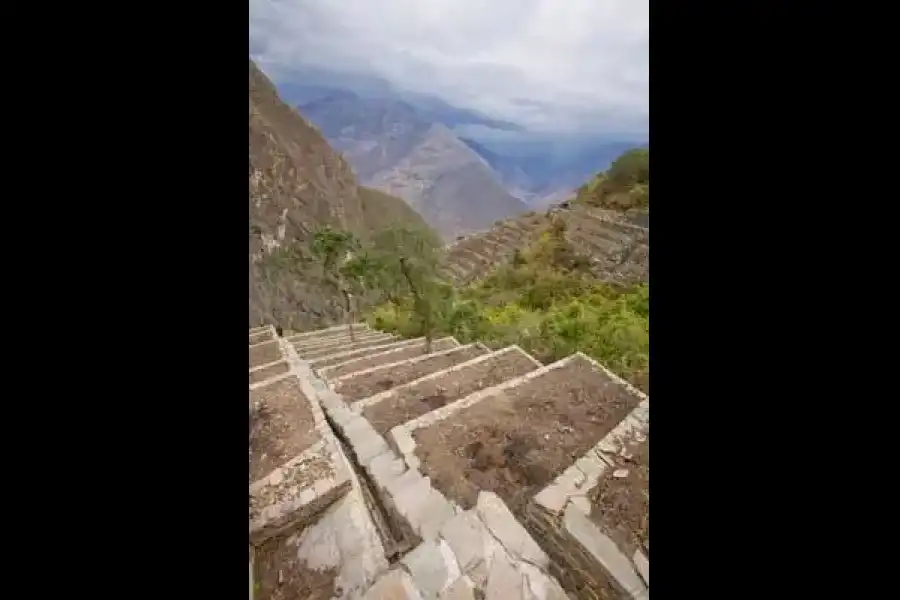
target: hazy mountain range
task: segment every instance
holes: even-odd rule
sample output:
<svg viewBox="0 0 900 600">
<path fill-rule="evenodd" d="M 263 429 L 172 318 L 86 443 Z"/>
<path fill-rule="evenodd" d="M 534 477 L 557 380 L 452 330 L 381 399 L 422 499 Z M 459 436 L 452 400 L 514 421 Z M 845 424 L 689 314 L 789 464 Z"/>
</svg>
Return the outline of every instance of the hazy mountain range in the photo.
<svg viewBox="0 0 900 600">
<path fill-rule="evenodd" d="M 399 90 L 383 79 L 369 75 L 334 73 L 320 69 L 307 69 L 293 73 L 289 81 L 278 82 L 279 95 L 319 128 L 335 149 L 342 153 L 353 168 L 360 182 L 403 198 L 447 239 L 491 226 L 492 222 L 569 197 L 573 190 L 610 163 L 621 151 L 647 141 L 598 139 L 594 137 L 528 131 L 514 122 L 493 118 L 473 110 L 451 105 L 436 97 Z"/>
</svg>

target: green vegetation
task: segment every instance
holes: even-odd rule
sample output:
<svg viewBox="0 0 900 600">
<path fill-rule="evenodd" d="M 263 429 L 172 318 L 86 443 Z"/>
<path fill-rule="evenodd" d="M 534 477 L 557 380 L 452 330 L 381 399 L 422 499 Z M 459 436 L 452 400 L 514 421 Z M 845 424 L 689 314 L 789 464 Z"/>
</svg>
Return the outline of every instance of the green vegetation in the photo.
<svg viewBox="0 0 900 600">
<path fill-rule="evenodd" d="M 383 228 L 361 241 L 351 234 L 326 228 L 314 234 L 309 246 L 281 249 L 269 257 L 284 269 L 316 274 L 323 287 L 332 289 L 344 296 L 343 310 L 352 324 L 354 312 L 365 308 L 370 326 L 409 337 L 425 336 L 429 352 L 433 337 L 450 334 L 463 343 L 479 341 L 495 348 L 516 344 L 546 364 L 580 351 L 590 356 L 649 393 L 649 287 L 645 285 L 627 288 L 599 282 L 591 273 L 588 259 L 578 254 L 566 238 L 566 223 L 561 217 L 534 214 L 548 225 L 534 244 L 513 254 L 509 263 L 494 269 L 486 278 L 458 289 L 441 277 L 442 243 L 429 228 L 410 226 L 408 218 L 382 222 Z M 637 149 L 624 153 L 603 173 L 581 188 L 575 201 L 620 210 L 647 208 L 649 201 L 649 150 Z"/>
<path fill-rule="evenodd" d="M 325 283 L 340 294 L 344 301 L 344 309 L 347 316 L 349 333 L 351 342 L 355 341 L 353 327 L 354 315 L 352 298 L 354 289 L 351 285 L 357 283 L 361 273 L 359 262 L 354 260 L 355 254 L 359 247 L 359 243 L 355 236 L 349 232 L 335 230 L 329 227 L 325 227 L 315 232 L 310 243 L 310 249 L 312 256 L 320 262 Z"/>
<path fill-rule="evenodd" d="M 458 290 L 433 276 L 425 278 L 429 286 L 421 298 L 413 294 L 393 293 L 390 299 L 370 311 L 368 321 L 371 326 L 410 337 L 426 335 L 453 335 L 462 343 L 480 341 L 497 348 L 515 343 L 546 364 L 578 351 L 583 351 L 644 390 L 649 392 L 649 288 L 645 285 L 629 289 L 623 289 L 599 282 L 589 274 L 587 260 L 575 252 L 565 238 L 565 224 L 557 218 L 536 243 L 524 251 L 517 252 L 510 263 L 497 269 L 488 278 Z M 422 273 L 434 273 L 427 268 Z"/>
<path fill-rule="evenodd" d="M 395 306 L 407 309 L 418 333 L 426 338 L 426 351 L 430 353 L 432 341 L 440 319 L 439 309 L 445 300 L 446 285 L 439 277 L 441 255 L 439 246 L 420 230 L 405 228 L 384 231 L 376 236 L 371 256 L 375 259 L 371 269 L 376 273 L 373 277 L 385 297 Z"/>
<path fill-rule="evenodd" d="M 615 160 L 606 172 L 599 174 L 578 190 L 575 201 L 612 210 L 626 211 L 633 209 L 645 209 L 649 207 L 649 149 L 637 148 L 625 152 Z"/>
</svg>

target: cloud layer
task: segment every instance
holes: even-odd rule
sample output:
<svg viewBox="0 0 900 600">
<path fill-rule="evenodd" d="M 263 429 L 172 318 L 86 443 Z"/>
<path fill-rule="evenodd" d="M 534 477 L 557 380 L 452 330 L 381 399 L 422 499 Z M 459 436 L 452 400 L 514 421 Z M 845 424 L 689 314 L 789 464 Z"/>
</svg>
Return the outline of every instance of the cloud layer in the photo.
<svg viewBox="0 0 900 600">
<path fill-rule="evenodd" d="M 586 130 L 613 135 L 646 135 L 649 117 L 649 0 L 375 0 L 250 0 L 250 55 L 279 83 L 290 79 L 292 69 L 309 66 L 372 73 L 409 90 L 435 94 L 454 104 L 483 111 L 491 116 L 516 121 L 535 130 L 560 131 Z"/>
</svg>

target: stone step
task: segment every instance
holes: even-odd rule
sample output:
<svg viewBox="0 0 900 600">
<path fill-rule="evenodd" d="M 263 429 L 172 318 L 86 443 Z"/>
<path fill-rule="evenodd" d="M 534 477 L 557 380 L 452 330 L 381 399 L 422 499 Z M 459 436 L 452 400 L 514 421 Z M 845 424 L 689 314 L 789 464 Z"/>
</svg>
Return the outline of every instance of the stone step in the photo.
<svg viewBox="0 0 900 600">
<path fill-rule="evenodd" d="M 306 360 L 317 369 L 327 365 L 336 364 L 377 353 L 394 349 L 401 348 L 416 344 L 422 338 L 410 339 L 403 339 L 395 338 L 374 346 L 353 349 L 341 348 L 334 348 L 320 355 L 304 359 Z"/>
<path fill-rule="evenodd" d="M 332 392 L 319 396 L 336 429 L 347 442 L 348 451 L 362 468 L 387 517 L 416 546 L 400 558 L 400 565 L 379 577 L 362 597 L 369 600 L 412 599 L 474 600 L 478 598 L 509 600 L 568 600 L 566 593 L 550 573 L 550 559 L 497 495 L 489 492 L 480 493 L 474 509 L 463 510 L 443 496 L 418 470 L 408 468 L 364 418 L 350 410 L 337 394 Z"/>
<path fill-rule="evenodd" d="M 335 379 L 382 365 L 398 362 L 425 354 L 426 348 L 425 339 L 415 339 L 405 346 L 390 348 L 379 348 L 377 352 L 364 353 L 355 358 L 342 357 L 347 359 L 340 362 L 335 362 L 331 360 L 319 363 L 313 362 L 312 365 L 321 378 Z M 460 345 L 454 338 L 449 337 L 432 340 L 432 353 L 448 350 Z"/>
<path fill-rule="evenodd" d="M 288 372 L 290 368 L 288 364 L 284 359 L 279 361 L 250 369 L 249 374 L 249 384 L 253 385 L 261 382 L 284 374 Z"/>
<path fill-rule="evenodd" d="M 277 536 L 269 539 L 253 549 L 251 578 L 256 581 L 256 600 L 322 600 L 334 598 L 357 599 L 375 582 L 380 574 L 389 568 L 382 546 L 370 530 L 370 525 L 364 522 L 368 518 L 366 508 L 359 499 L 357 492 L 352 492 L 329 507 L 309 523 L 296 525 Z"/>
<path fill-rule="evenodd" d="M 428 355 L 419 356 L 399 362 L 391 363 L 330 380 L 331 388 L 342 396 L 345 402 L 351 403 L 404 384 L 468 361 L 491 352 L 488 348 L 479 343 L 475 343 Z"/>
<path fill-rule="evenodd" d="M 263 342 L 269 341 L 274 339 L 274 334 L 270 328 L 266 328 L 254 333 L 249 334 L 249 345 L 254 345 Z"/>
<path fill-rule="evenodd" d="M 343 329 L 347 329 L 347 325 L 345 322 L 344 324 L 336 325 L 324 328 L 303 332 L 295 333 L 290 336 L 292 338 L 308 337 L 325 336 L 334 333 L 338 333 Z M 362 328 L 368 327 L 365 322 L 360 322 L 354 325 L 354 327 L 358 326 Z"/>
<path fill-rule="evenodd" d="M 292 344 L 296 351 L 310 351 L 316 349 L 325 349 L 330 347 L 339 346 L 343 344 L 381 340 L 388 340 L 395 339 L 396 336 L 380 332 L 366 330 L 366 331 L 354 334 L 353 341 L 349 335 L 331 337 L 324 340 L 317 340 L 309 343 L 299 342 Z"/>
<path fill-rule="evenodd" d="M 559 505 L 562 496 L 567 524 L 559 535 L 570 542 L 558 560 L 570 560 L 559 577 L 571 570 L 586 570 L 582 561 L 589 562 L 587 573 L 571 575 L 567 587 L 587 586 L 598 590 L 609 584 L 617 590 L 617 597 L 648 598 L 648 588 L 643 584 L 633 559 L 614 540 L 584 533 L 587 522 L 600 532 L 610 524 L 600 516 L 592 522 L 590 501 L 584 496 L 606 470 L 615 475 L 612 459 L 601 450 L 615 445 L 609 440 L 637 439 L 640 428 L 649 431 L 649 398 L 584 354 L 580 353 L 443 406 L 391 430 L 390 438 L 410 468 L 418 468 L 448 500 L 469 508 L 483 492 L 494 492 L 507 504 L 519 520 L 536 528 L 530 513 Z M 542 530 L 535 538 L 550 554 L 559 551 Z M 634 510 L 636 523 L 643 518 L 640 506 Z M 573 551 L 577 558 L 565 558 Z"/>
<path fill-rule="evenodd" d="M 348 492 L 350 488 L 350 477 L 312 390 L 305 381 L 294 374 L 256 386 L 250 390 L 249 480 L 250 538 L 252 544 L 258 544 L 296 525 L 305 523 Z"/>
<path fill-rule="evenodd" d="M 649 598 L 649 399 L 645 398 L 638 406 L 597 444 L 535 496 L 527 507 L 524 522 L 537 538 L 545 540 L 548 548 L 571 588 L 592 590 L 613 589 L 623 598 Z"/>
<path fill-rule="evenodd" d="M 283 358 L 278 340 L 273 340 L 254 345 L 249 348 L 249 368 L 257 367 L 278 361 Z"/>
<path fill-rule="evenodd" d="M 299 333 L 294 333 L 285 337 L 292 343 L 298 343 L 300 342 L 307 343 L 317 339 L 324 340 L 331 337 L 345 335 L 347 334 L 347 324 L 343 324 L 327 328 Z M 354 324 L 354 331 L 365 331 L 369 330 L 367 323 Z"/>
<path fill-rule="evenodd" d="M 394 427 L 412 420 L 479 390 L 490 387 L 540 368 L 541 363 L 516 346 L 511 346 L 434 373 L 370 397 L 354 402 L 352 409 L 362 414 L 380 434 L 384 435 Z"/>
<path fill-rule="evenodd" d="M 424 465 L 424 469 L 448 495 L 463 505 L 471 505 L 478 490 L 483 489 L 497 493 L 515 510 L 572 463 L 570 456 L 580 456 L 596 444 L 645 397 L 581 352 L 564 359 L 491 387 L 477 391 L 391 430 L 391 436 L 412 466 Z M 490 476 L 493 471 L 504 471 L 508 477 Z M 450 448 L 466 448 L 466 453 L 454 454 Z M 469 461 L 476 467 L 469 471 Z"/>
<path fill-rule="evenodd" d="M 309 348 L 293 346 L 301 359 L 311 361 L 315 359 L 340 353 L 379 347 L 391 344 L 396 342 L 397 338 L 390 335 L 381 334 L 374 337 L 353 342 L 348 339 L 334 344 L 317 345 Z"/>
</svg>

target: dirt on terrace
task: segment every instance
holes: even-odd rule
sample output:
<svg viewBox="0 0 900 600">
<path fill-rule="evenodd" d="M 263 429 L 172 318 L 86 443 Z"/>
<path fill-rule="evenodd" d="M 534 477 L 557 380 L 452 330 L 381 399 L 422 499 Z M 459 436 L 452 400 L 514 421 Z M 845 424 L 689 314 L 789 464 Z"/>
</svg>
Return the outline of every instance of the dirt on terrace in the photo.
<svg viewBox="0 0 900 600">
<path fill-rule="evenodd" d="M 397 391 L 389 397 L 380 402 L 365 408 L 362 414 L 380 434 L 384 435 L 394 427 L 407 422 L 479 390 L 496 385 L 505 381 L 525 374 L 539 367 L 521 351 L 512 350 L 464 368 Z"/>
<path fill-rule="evenodd" d="M 421 342 L 408 346 L 404 346 L 397 350 L 389 352 L 385 350 L 377 352 L 366 358 L 357 357 L 344 359 L 335 364 L 351 361 L 354 361 L 348 364 L 335 367 L 326 373 L 327 378 L 332 380 L 339 377 L 371 368 L 425 355 L 425 343 Z M 432 341 L 432 352 L 438 352 L 450 349 L 457 346 L 451 338 Z M 317 363 L 314 365 L 317 370 L 323 368 L 324 364 Z M 367 356 L 366 352 L 361 356 Z"/>
<path fill-rule="evenodd" d="M 483 400 L 438 423 L 414 432 L 417 454 L 422 463 L 423 471 L 445 495 L 467 508 L 474 505 L 479 489 L 496 492 L 514 512 L 521 510 L 527 501 L 598 442 L 637 405 L 640 400 L 584 359 L 576 357 L 564 366 L 550 371 L 519 386 Z"/>
<path fill-rule="evenodd" d="M 336 568 L 320 571 L 309 569 L 298 556 L 298 550 L 301 531 L 299 527 L 265 541 L 255 549 L 254 600 L 329 600 L 338 594 L 334 584 L 338 573 Z"/>
<path fill-rule="evenodd" d="M 591 503 L 591 518 L 618 544 L 630 554 L 636 549 L 641 549 L 649 559 L 649 435 L 644 442 L 630 448 L 632 454 L 629 459 L 618 455 L 616 462 L 616 470 L 607 474 L 596 487 L 590 497 Z M 617 478 L 613 473 L 623 475 Z"/>
<path fill-rule="evenodd" d="M 289 377 L 250 391 L 250 435 L 249 446 L 250 450 L 249 467 L 250 483 L 257 481 L 319 440 L 319 436 L 309 404 L 296 377 Z"/>
<path fill-rule="evenodd" d="M 335 356 L 328 355 L 318 359 L 314 359 L 313 365 L 316 370 L 362 358 L 370 355 L 388 351 L 393 349 L 407 347 L 406 346 L 390 346 L 386 348 L 366 348 L 353 351 L 346 351 L 342 349 L 336 349 L 331 353 Z M 395 339 L 383 341 L 384 345 L 402 342 L 404 340 Z"/>
<path fill-rule="evenodd" d="M 249 367 L 251 368 L 276 361 L 282 358 L 280 348 L 278 343 L 274 341 L 249 348 Z"/>
<path fill-rule="evenodd" d="M 282 361 L 280 362 L 265 368 L 254 371 L 249 373 L 249 384 L 253 384 L 276 376 L 285 373 L 290 369 L 286 362 Z"/>
<path fill-rule="evenodd" d="M 335 390 L 343 396 L 345 402 L 351 403 L 355 401 L 404 384 L 432 373 L 443 370 L 483 355 L 490 351 L 482 347 L 474 346 L 455 349 L 445 354 L 430 356 L 417 362 L 399 366 L 386 367 L 342 381 Z"/>
<path fill-rule="evenodd" d="M 351 343 L 348 339 L 346 342 L 319 348 L 313 348 L 305 350 L 298 350 L 298 355 L 305 360 L 313 361 L 315 359 L 344 352 L 359 351 L 367 351 L 372 348 L 392 343 L 395 340 L 385 339 L 375 339 L 355 342 Z"/>
</svg>

